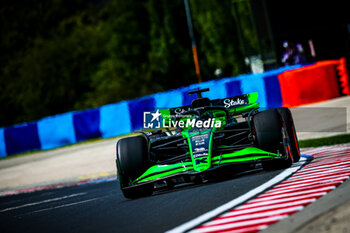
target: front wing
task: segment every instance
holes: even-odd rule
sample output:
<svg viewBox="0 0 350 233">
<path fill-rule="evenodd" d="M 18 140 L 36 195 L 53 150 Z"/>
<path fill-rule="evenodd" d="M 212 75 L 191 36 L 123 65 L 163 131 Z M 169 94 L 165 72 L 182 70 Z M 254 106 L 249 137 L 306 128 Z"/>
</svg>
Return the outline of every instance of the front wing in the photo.
<svg viewBox="0 0 350 233">
<path fill-rule="evenodd" d="M 130 187 L 144 184 L 155 183 L 159 181 L 172 179 L 179 176 L 188 177 L 209 174 L 214 172 L 222 168 L 232 167 L 237 165 L 244 164 L 255 164 L 264 161 L 280 159 L 285 159 L 280 155 L 269 152 L 253 147 L 249 147 L 244 149 L 231 153 L 213 156 L 211 160 L 211 167 L 204 171 L 199 172 L 194 170 L 192 161 L 186 162 L 181 162 L 173 164 L 165 165 L 155 165 L 151 167 L 139 177 L 133 181 Z"/>
</svg>

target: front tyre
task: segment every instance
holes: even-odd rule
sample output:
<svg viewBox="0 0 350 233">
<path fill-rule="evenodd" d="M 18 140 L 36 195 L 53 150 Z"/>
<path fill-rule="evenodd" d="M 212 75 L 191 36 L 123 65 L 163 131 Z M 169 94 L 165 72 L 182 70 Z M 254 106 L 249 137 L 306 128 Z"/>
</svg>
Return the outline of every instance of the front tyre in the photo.
<svg viewBox="0 0 350 233">
<path fill-rule="evenodd" d="M 148 141 L 145 136 L 141 135 L 137 136 L 125 138 L 120 139 L 117 144 L 117 157 L 116 161 L 119 180 L 121 189 L 123 193 L 126 198 L 133 199 L 145 196 L 150 196 L 153 192 L 153 184 L 147 184 L 140 186 L 132 186 L 131 182 L 136 179 L 146 171 L 150 166 L 150 159 L 149 152 Z"/>
</svg>

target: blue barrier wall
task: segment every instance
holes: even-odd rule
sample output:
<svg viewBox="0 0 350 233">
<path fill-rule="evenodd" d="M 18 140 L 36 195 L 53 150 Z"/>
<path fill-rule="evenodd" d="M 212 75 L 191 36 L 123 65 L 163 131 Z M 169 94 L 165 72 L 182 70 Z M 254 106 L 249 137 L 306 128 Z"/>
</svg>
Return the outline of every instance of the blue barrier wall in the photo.
<svg viewBox="0 0 350 233">
<path fill-rule="evenodd" d="M 181 106 L 183 102 L 183 97 L 182 92 L 175 90 L 171 90 L 173 91 L 158 93 L 153 95 L 153 97 L 155 100 L 156 109 L 157 108 L 171 108 Z"/>
<path fill-rule="evenodd" d="M 6 144 L 6 152 L 8 155 L 20 153 L 22 152 L 34 150 L 41 149 L 41 146 L 38 133 L 37 125 L 36 121 L 32 123 L 27 123 L 6 128 L 5 128 L 4 132 L 4 136 Z"/>
<path fill-rule="evenodd" d="M 0 128 L 0 158 L 5 157 L 6 157 L 7 153 L 6 152 L 6 147 L 4 133 L 4 129 L 2 128 Z"/>
<path fill-rule="evenodd" d="M 226 91 L 229 96 L 235 96 L 242 95 L 241 82 L 240 80 L 231 80 L 233 81 L 229 81 L 225 83 Z"/>
<path fill-rule="evenodd" d="M 50 149 L 63 146 L 69 144 L 73 144 L 77 142 L 75 134 L 75 130 L 73 122 L 73 113 L 66 113 L 58 115 L 44 118 L 38 122 L 38 133 L 42 148 L 40 149 Z"/>
<path fill-rule="evenodd" d="M 143 111 L 152 111 L 158 108 L 168 108 L 191 104 L 192 100 L 196 98 L 196 95 L 188 96 L 188 91 L 200 88 L 210 88 L 210 92 L 203 93 L 203 96 L 212 99 L 222 98 L 239 95 L 252 92 L 259 92 L 258 102 L 262 108 L 269 108 L 282 106 L 282 100 L 280 87 L 277 75 L 285 71 L 301 67 L 300 65 L 296 65 L 273 70 L 260 74 L 246 74 L 235 77 L 230 77 L 217 80 L 213 80 L 151 95 L 136 99 L 107 105 L 98 108 L 81 111 L 77 111 L 44 118 L 38 121 L 5 128 L 0 128 L 0 157 L 4 157 L 8 155 L 34 150 L 55 148 L 85 140 L 98 137 L 107 138 L 129 133 L 135 130 L 141 129 L 143 125 Z"/>
<path fill-rule="evenodd" d="M 132 131 L 131 120 L 128 107 L 128 103 L 124 101 L 123 102 L 102 106 L 100 109 L 100 129 L 101 135 L 103 138 L 107 138 L 119 135 L 128 133 Z"/>
<path fill-rule="evenodd" d="M 73 118 L 73 122 L 75 131 L 76 141 L 78 142 L 83 141 L 88 139 L 97 138 L 101 136 L 100 129 L 100 110 L 98 109 L 91 109 L 82 112 L 78 112 L 74 113 Z"/>
<path fill-rule="evenodd" d="M 131 119 L 132 130 L 138 130 L 142 128 L 143 128 L 143 112 L 146 111 L 153 111 L 155 107 L 155 100 L 152 96 L 150 97 L 142 98 L 131 101 L 128 103 L 130 119 Z"/>
</svg>

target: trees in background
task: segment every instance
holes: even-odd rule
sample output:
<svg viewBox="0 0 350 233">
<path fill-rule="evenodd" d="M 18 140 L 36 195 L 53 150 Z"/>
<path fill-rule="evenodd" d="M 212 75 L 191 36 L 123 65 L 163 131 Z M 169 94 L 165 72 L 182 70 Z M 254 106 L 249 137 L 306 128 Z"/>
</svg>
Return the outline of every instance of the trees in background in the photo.
<svg viewBox="0 0 350 233">
<path fill-rule="evenodd" d="M 184 86 L 196 82 L 194 66 L 183 1 L 152 0 L 134 1 L 117 0 L 111 1 L 56 0 L 52 1 L 38 0 L 17 0 L 2 2 L 0 12 L 0 101 L 1 110 L 0 126 L 5 126 L 21 122 L 35 120 L 45 116 L 73 110 L 80 110 Z M 215 69 L 220 68 L 225 76 L 237 75 L 245 70 L 244 59 L 240 50 L 232 4 L 232 0 L 212 1 L 190 0 L 194 28 L 198 46 L 200 67 L 204 81 L 213 79 Z"/>
</svg>

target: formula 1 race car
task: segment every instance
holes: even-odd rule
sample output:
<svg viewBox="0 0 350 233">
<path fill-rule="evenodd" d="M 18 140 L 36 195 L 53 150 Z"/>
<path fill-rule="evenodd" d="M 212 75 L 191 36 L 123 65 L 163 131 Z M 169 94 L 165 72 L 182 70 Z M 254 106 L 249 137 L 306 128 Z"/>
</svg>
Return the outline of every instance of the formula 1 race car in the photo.
<svg viewBox="0 0 350 233">
<path fill-rule="evenodd" d="M 190 91 L 189 94 L 197 94 L 198 98 L 194 99 L 191 105 L 161 110 L 161 115 L 163 119 L 163 129 L 140 133 L 140 135 L 123 138 L 118 141 L 116 147 L 117 154 L 116 159 L 117 170 L 121 189 L 125 197 L 132 199 L 153 194 L 154 186 L 161 185 L 171 189 L 175 184 L 191 182 L 199 183 L 208 177 L 223 174 L 234 173 L 238 171 L 260 167 L 268 170 L 273 169 L 280 169 L 290 167 L 293 162 L 299 161 L 300 153 L 292 115 L 288 108 L 282 107 L 259 112 L 258 93 L 252 93 L 229 98 L 212 100 L 202 97 L 202 92 L 209 91 L 209 88 L 200 90 Z"/>
</svg>

